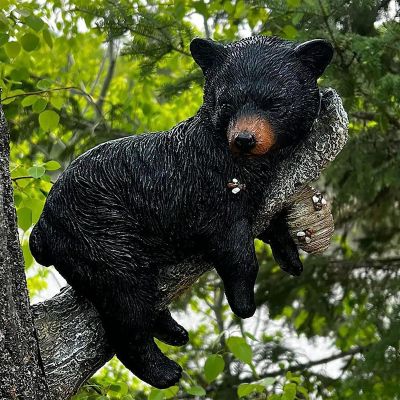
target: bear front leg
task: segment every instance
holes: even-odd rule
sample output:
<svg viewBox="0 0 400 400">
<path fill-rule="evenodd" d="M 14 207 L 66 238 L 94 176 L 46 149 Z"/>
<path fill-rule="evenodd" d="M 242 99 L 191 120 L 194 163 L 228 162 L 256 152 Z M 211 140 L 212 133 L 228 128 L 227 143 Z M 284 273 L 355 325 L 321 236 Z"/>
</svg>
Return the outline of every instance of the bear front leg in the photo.
<svg viewBox="0 0 400 400">
<path fill-rule="evenodd" d="M 210 257 L 216 268 L 217 272 L 222 279 L 226 296 L 229 304 L 233 312 L 240 318 L 247 318 L 253 316 L 256 309 L 254 297 L 254 287 L 258 271 L 258 263 L 256 257 L 250 224 L 245 220 L 235 222 L 220 236 L 213 238 L 211 245 Z"/>
<path fill-rule="evenodd" d="M 189 339 L 188 332 L 179 324 L 173 319 L 169 310 L 165 309 L 158 313 L 154 322 L 153 332 L 153 336 L 167 344 L 175 346 L 182 346 L 186 344 Z"/>
<path fill-rule="evenodd" d="M 294 241 L 289 232 L 289 229 L 285 217 L 285 212 L 283 211 L 272 219 L 267 229 L 261 234 L 257 238 L 270 245 L 275 261 L 278 263 L 282 270 L 293 276 L 299 276 L 303 270 L 303 266 L 299 256 L 298 249 Z"/>
</svg>

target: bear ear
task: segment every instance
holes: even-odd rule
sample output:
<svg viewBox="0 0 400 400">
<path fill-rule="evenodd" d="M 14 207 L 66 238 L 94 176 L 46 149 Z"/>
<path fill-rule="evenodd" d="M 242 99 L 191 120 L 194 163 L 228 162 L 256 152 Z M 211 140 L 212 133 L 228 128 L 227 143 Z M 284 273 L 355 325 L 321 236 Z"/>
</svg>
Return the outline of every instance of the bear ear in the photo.
<svg viewBox="0 0 400 400">
<path fill-rule="evenodd" d="M 312 69 L 315 73 L 317 78 L 321 76 L 325 69 L 331 61 L 333 54 L 333 48 L 331 44 L 327 41 L 322 39 L 317 39 L 308 41 L 299 45 L 295 48 L 295 53 L 300 60 L 306 65 Z"/>
<path fill-rule="evenodd" d="M 190 45 L 190 49 L 192 56 L 195 61 L 201 68 L 204 74 L 217 60 L 221 60 L 225 53 L 225 49 L 223 45 L 222 45 L 209 39 L 196 38 L 191 41 Z"/>
</svg>

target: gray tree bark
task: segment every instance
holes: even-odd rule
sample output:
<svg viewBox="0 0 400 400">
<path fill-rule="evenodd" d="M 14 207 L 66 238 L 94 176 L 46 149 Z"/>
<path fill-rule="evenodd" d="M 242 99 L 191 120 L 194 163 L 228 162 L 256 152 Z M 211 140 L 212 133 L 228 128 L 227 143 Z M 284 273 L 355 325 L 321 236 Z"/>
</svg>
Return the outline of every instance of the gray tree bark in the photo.
<svg viewBox="0 0 400 400">
<path fill-rule="evenodd" d="M 9 172 L 8 162 L 9 154 L 9 134 L 2 108 L 0 103 L 0 399 L 50 399 L 40 355 L 32 315 L 29 306 L 28 295 L 24 271 L 23 257 L 19 244 L 15 210 L 13 204 L 13 194 Z"/>
<path fill-rule="evenodd" d="M 2 399 L 16 399 L 15 393 L 25 394 L 18 398 L 36 399 L 67 399 L 100 367 L 112 357 L 113 352 L 108 344 L 97 312 L 89 302 L 75 293 L 71 288 L 67 288 L 51 299 L 32 307 L 32 311 L 36 330 L 33 329 L 32 316 L 28 306 L 28 300 L 23 269 L 23 264 L 17 236 L 10 180 L 8 172 L 8 136 L 3 115 L 0 107 L 1 126 L 0 131 L 0 181 L 3 189 L 0 193 L 0 255 L 0 283 L 4 289 L 0 294 L 0 358 Z M 324 91 L 321 112 L 309 136 L 293 153 L 291 159 L 282 165 L 265 199 L 264 205 L 253 228 L 255 236 L 267 227 L 272 216 L 283 208 L 292 196 L 308 183 L 318 178 L 319 174 L 337 155 L 343 147 L 347 139 L 347 117 L 339 97 L 332 89 Z M 213 269 L 198 257 L 185 261 L 185 267 L 196 271 Z M 37 348 L 38 344 L 40 349 L 40 358 Z"/>
</svg>

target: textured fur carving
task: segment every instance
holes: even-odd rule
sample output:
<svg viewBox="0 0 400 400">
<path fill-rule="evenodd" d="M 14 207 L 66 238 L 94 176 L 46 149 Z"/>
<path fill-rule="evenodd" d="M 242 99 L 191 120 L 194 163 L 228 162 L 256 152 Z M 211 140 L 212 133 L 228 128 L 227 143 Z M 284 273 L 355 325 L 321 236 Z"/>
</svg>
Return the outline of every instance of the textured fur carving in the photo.
<svg viewBox="0 0 400 400">
<path fill-rule="evenodd" d="M 332 47 L 322 40 L 300 45 L 279 39 L 257 36 L 224 46 L 208 40 L 196 39 L 191 43 L 192 55 L 205 74 L 204 103 L 197 114 L 168 131 L 128 137 L 103 143 L 78 157 L 59 178 L 50 192 L 41 217 L 31 234 L 30 243 L 33 256 L 43 265 L 54 265 L 72 286 L 90 300 L 99 311 L 108 336 L 120 360 L 138 377 L 157 387 L 167 387 L 179 381 L 181 368 L 162 354 L 154 342 L 153 336 L 174 345 L 187 343 L 187 332 L 171 316 L 165 305 L 184 288 L 190 286 L 207 268 L 188 269 L 183 261 L 199 255 L 207 262 L 212 262 L 224 283 L 226 296 L 234 313 L 243 319 L 252 316 L 255 310 L 253 290 L 258 268 L 251 229 L 252 223 L 261 206 L 264 191 L 271 190 L 269 183 L 277 165 L 290 155 L 292 147 L 306 136 L 319 110 L 319 93 L 316 80 L 332 56 Z M 228 126 L 243 115 L 264 118 L 274 135 L 274 146 L 249 158 L 246 151 L 233 155 L 228 143 Z M 260 238 L 278 247 L 274 253 L 287 271 L 297 275 L 302 271 L 296 247 L 287 232 L 287 228 L 282 218 L 277 218 Z M 235 195 L 226 185 L 234 178 L 247 186 Z M 179 264 L 178 271 L 170 266 Z"/>
</svg>

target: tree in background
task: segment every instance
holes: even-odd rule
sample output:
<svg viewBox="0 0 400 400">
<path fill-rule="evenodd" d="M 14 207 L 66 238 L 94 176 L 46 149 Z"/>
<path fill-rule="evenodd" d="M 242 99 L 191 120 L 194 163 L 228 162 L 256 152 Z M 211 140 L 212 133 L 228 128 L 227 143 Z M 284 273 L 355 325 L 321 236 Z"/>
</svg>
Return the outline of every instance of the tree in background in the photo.
<svg viewBox="0 0 400 400">
<path fill-rule="evenodd" d="M 38 218 L 49 190 L 58 173 L 83 151 L 103 141 L 131 134 L 167 129 L 193 114 L 201 103 L 201 73 L 195 66 L 188 51 L 189 41 L 196 35 L 227 41 L 254 34 L 275 35 L 301 41 L 321 36 L 333 42 L 336 53 L 334 61 L 325 74 L 322 85 L 335 87 L 343 99 L 350 118 L 350 140 L 345 149 L 320 180 L 317 186 L 327 192 L 333 201 L 337 234 L 329 252 L 323 256 L 304 256 L 305 271 L 299 280 L 284 275 L 274 262 L 267 246 L 257 242 L 260 270 L 256 291 L 258 311 L 250 324 L 233 317 L 224 299 L 219 279 L 211 272 L 173 307 L 196 318 L 189 345 L 179 349 L 160 344 L 161 348 L 181 364 L 186 372 L 180 386 L 161 391 L 149 388 L 134 378 L 115 359 L 102 369 L 75 398 L 120 398 L 151 399 L 203 397 L 218 399 L 252 398 L 257 399 L 400 399 L 399 377 L 400 363 L 400 310 L 398 298 L 400 255 L 400 105 L 400 49 L 399 2 L 381 1 L 295 0 L 262 2 L 228 1 L 64 1 L 28 1 L 0 0 L 0 85 L 3 90 L 4 109 L 11 126 L 12 142 L 12 177 L 30 295 L 35 299 L 47 286 L 49 270 L 35 266 L 28 248 L 29 229 Z M 330 344 L 330 355 L 308 359 L 286 339 L 298 335 L 309 346 L 319 340 Z M 339 371 L 331 371 L 331 360 L 340 360 Z"/>
</svg>

